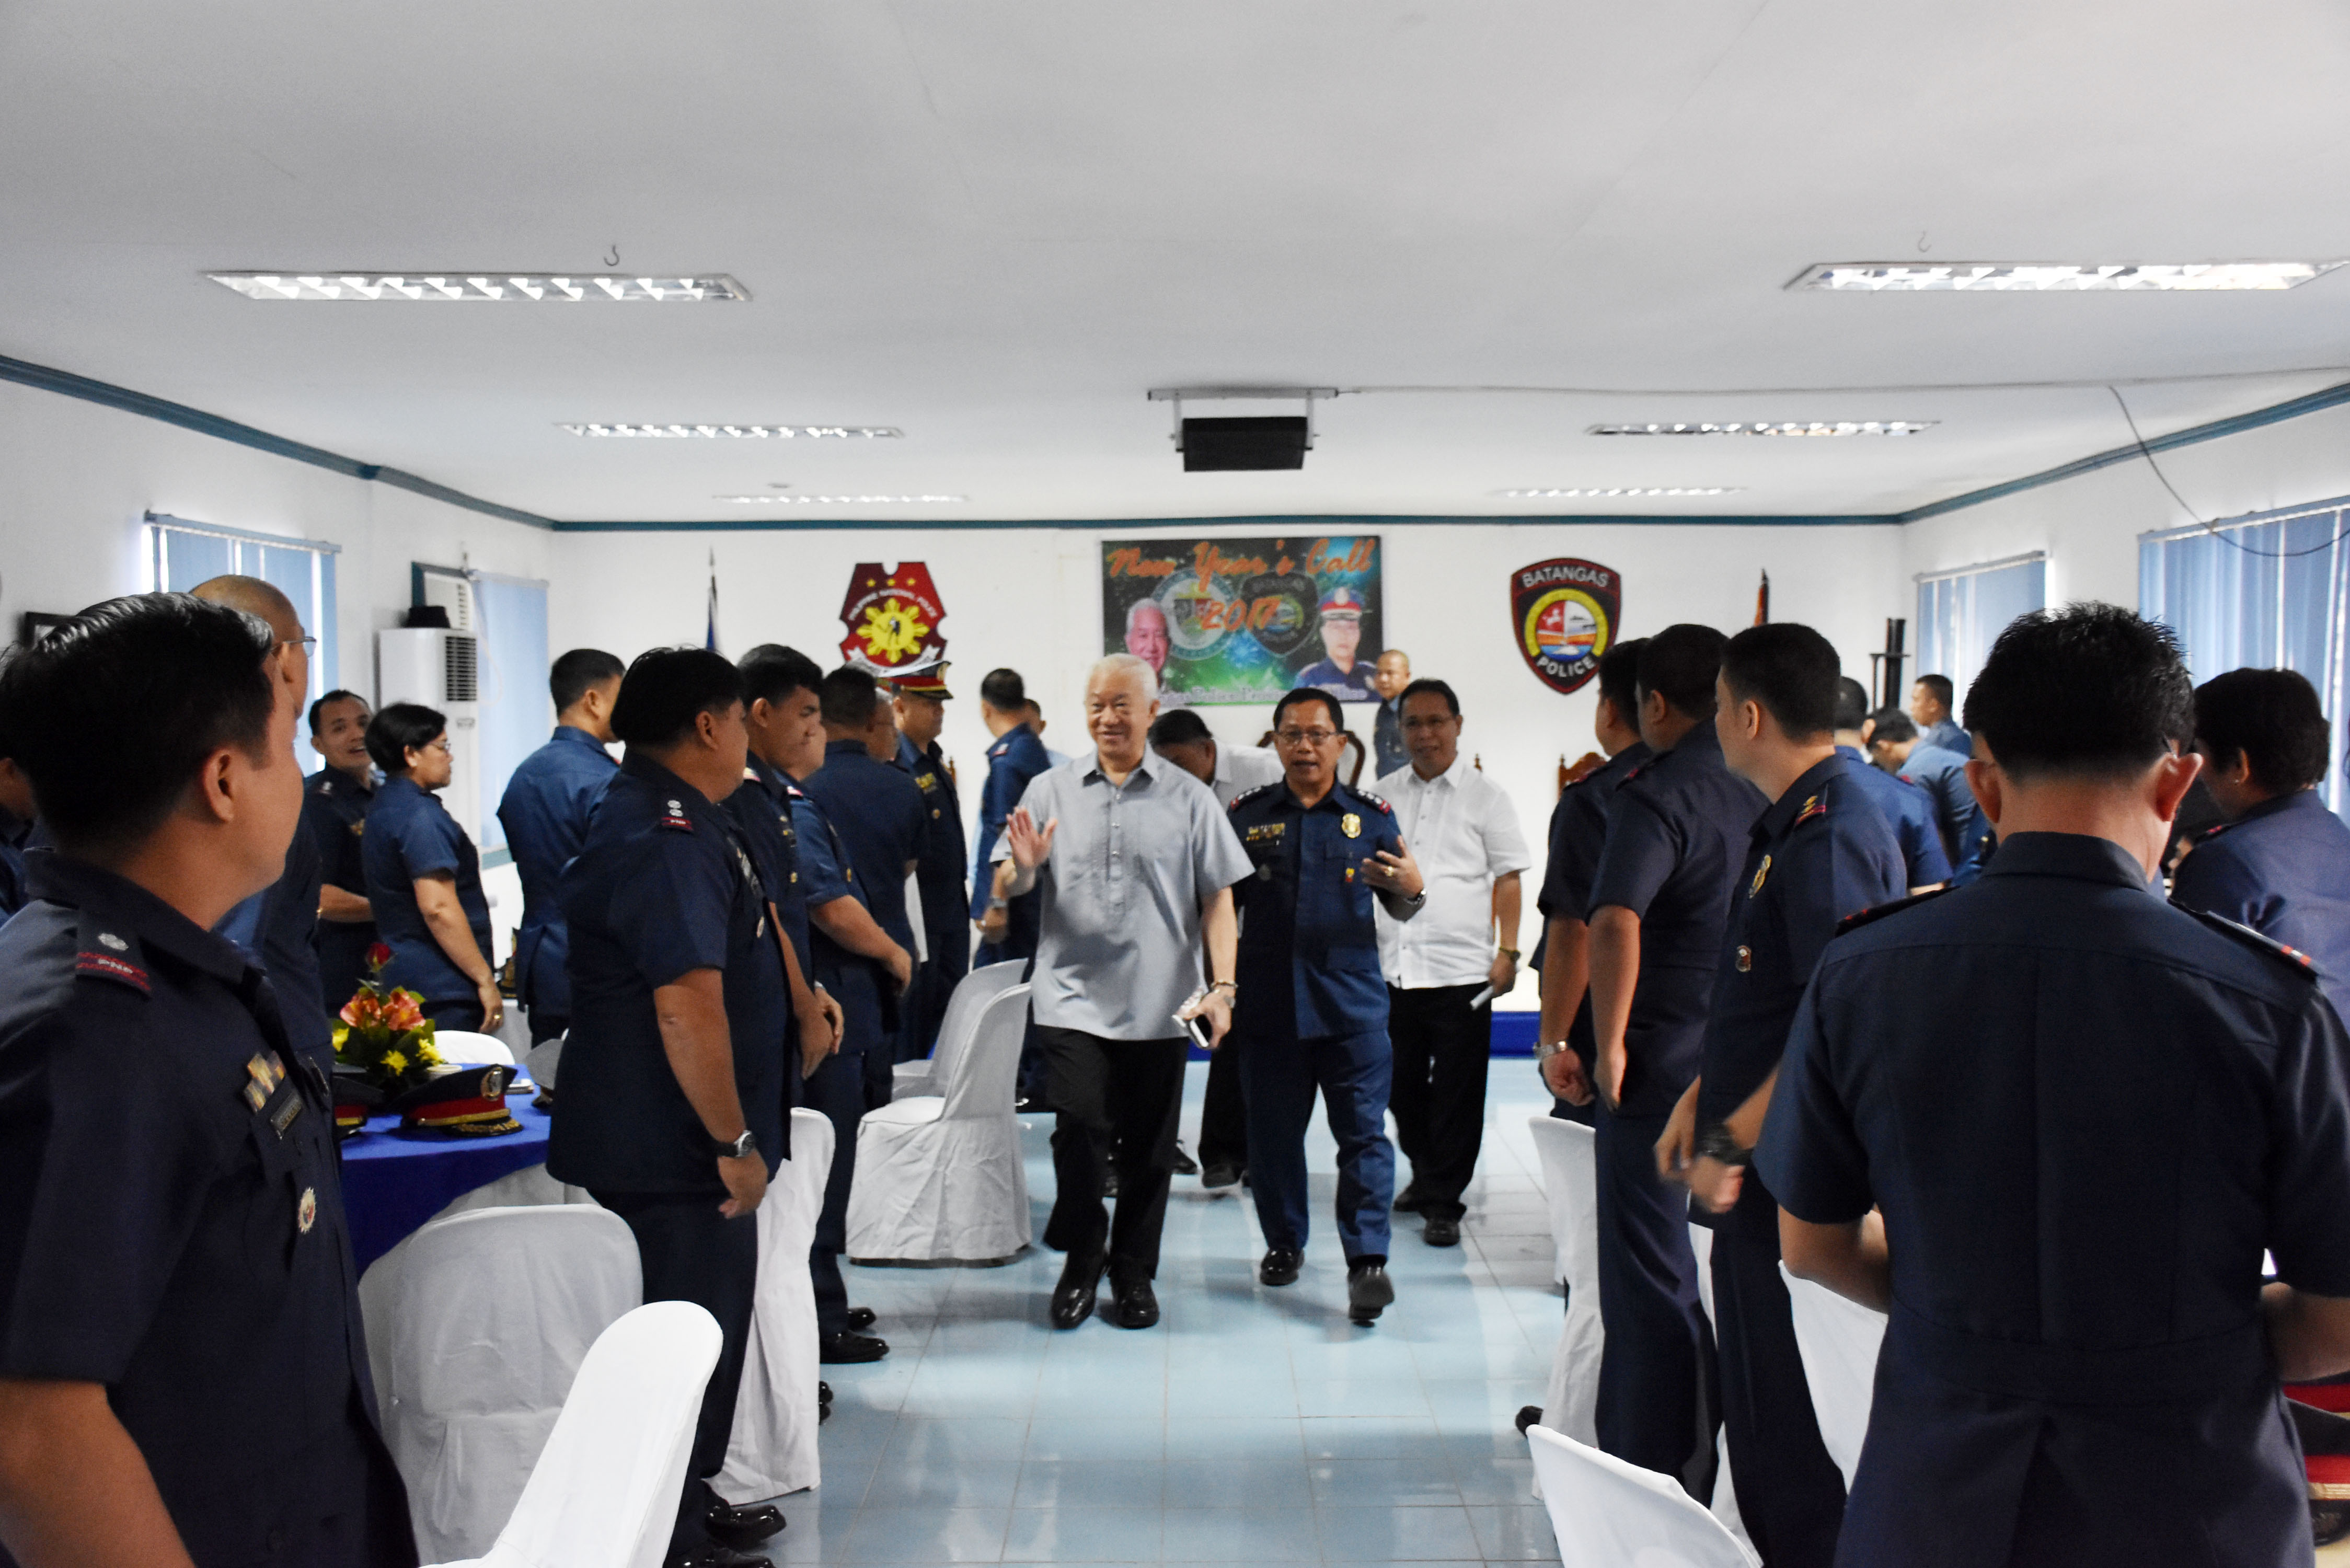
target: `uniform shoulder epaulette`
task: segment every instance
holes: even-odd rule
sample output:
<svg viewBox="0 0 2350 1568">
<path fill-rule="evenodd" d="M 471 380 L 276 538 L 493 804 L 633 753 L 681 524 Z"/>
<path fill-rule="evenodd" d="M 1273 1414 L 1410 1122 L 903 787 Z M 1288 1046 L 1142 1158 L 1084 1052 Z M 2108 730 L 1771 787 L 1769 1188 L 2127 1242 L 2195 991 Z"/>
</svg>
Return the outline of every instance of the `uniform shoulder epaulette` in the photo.
<svg viewBox="0 0 2350 1568">
<path fill-rule="evenodd" d="M 687 832 L 695 832 L 695 825 L 680 799 L 664 800 L 664 811 L 658 820 L 660 826 L 673 830 Z"/>
<path fill-rule="evenodd" d="M 1385 798 L 1368 790 L 1350 786 L 1350 792 L 1359 799 L 1385 815 L 1393 816 L 1393 808 Z"/>
<path fill-rule="evenodd" d="M 1228 807 L 1228 811 L 1235 810 L 1243 805 L 1268 793 L 1276 788 L 1278 784 L 1271 783 L 1255 786 L 1240 794 L 1234 797 Z"/>
<path fill-rule="evenodd" d="M 1815 794 L 1806 799 L 1798 814 L 1791 824 L 1791 827 L 1799 826 L 1809 821 L 1825 817 L 1828 813 L 1828 807 L 1823 794 Z"/>
<path fill-rule="evenodd" d="M 75 971 L 78 976 L 113 981 L 146 995 L 151 995 L 152 981 L 141 961 L 142 956 L 131 940 L 109 929 L 98 919 L 85 916 L 77 945 Z"/>
<path fill-rule="evenodd" d="M 2213 825 L 2199 832 L 2194 836 L 2196 842 L 2199 843 L 2215 838 L 2228 831 L 2236 823 L 2224 821 Z"/>
<path fill-rule="evenodd" d="M 2314 961 L 2309 956 L 2244 924 L 2209 911 L 2173 903 L 2175 907 L 2192 916 L 2210 928 L 2248 947 L 2267 954 L 2302 976 L 2314 981 L 2317 976 Z"/>
<path fill-rule="evenodd" d="M 786 798 L 795 800 L 805 799 L 808 798 L 795 782 L 786 782 L 785 786 Z"/>
<path fill-rule="evenodd" d="M 1861 929 L 1878 920 L 1942 896 L 1950 889 L 1944 887 L 1859 910 L 1840 919 L 1834 935 L 1841 936 Z"/>
</svg>

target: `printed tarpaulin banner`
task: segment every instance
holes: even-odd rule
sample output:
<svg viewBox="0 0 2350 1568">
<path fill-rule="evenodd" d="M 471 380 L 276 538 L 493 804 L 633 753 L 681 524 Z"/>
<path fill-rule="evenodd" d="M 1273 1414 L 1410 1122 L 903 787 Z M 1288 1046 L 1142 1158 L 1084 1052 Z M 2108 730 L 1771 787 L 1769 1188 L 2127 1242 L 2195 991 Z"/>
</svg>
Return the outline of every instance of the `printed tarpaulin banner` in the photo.
<svg viewBox="0 0 2350 1568">
<path fill-rule="evenodd" d="M 1376 535 L 1109 541 L 1102 544 L 1104 652 L 1133 652 L 1159 671 L 1162 706 L 1268 703 L 1300 685 L 1321 687 L 1346 701 L 1376 701 L 1371 672 L 1382 648 L 1380 540 Z"/>
</svg>

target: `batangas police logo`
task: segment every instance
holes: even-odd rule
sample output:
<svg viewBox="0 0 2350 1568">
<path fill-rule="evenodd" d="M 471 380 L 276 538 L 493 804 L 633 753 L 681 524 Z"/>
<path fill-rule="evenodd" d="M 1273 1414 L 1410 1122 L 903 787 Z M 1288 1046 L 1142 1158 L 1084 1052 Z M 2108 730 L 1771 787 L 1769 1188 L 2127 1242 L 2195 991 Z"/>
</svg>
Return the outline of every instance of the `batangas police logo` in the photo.
<svg viewBox="0 0 2350 1568">
<path fill-rule="evenodd" d="M 1545 684 L 1560 693 L 1572 693 L 1594 678 L 1600 656 L 1616 641 L 1620 611 L 1621 576 L 1611 568 L 1575 558 L 1553 558 L 1518 569 L 1511 576 L 1512 611 L 1517 646 L 1530 670 Z"/>
</svg>

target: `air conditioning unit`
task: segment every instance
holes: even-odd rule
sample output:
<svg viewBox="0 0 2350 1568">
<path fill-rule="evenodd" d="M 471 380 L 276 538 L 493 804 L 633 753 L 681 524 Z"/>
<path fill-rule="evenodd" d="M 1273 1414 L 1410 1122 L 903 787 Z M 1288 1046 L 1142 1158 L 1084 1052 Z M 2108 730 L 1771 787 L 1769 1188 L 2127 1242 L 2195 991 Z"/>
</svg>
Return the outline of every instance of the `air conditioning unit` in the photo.
<svg viewBox="0 0 2350 1568">
<path fill-rule="evenodd" d="M 443 806 L 478 846 L 484 819 L 477 641 L 469 630 L 431 628 L 377 632 L 377 690 L 379 709 L 395 702 L 417 702 L 442 712 L 452 753 L 452 781 L 439 795 Z"/>
</svg>

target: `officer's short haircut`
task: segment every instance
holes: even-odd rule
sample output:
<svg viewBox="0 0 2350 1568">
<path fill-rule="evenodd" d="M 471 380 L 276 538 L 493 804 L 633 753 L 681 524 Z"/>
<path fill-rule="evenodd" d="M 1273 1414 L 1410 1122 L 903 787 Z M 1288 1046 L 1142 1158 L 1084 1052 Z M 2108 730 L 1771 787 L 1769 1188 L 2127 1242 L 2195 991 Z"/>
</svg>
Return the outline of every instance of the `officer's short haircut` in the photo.
<svg viewBox="0 0 2350 1568">
<path fill-rule="evenodd" d="M 631 748 L 660 749 L 683 742 L 694 730 L 698 717 L 704 713 L 723 713 L 743 701 L 743 680 L 733 664 L 712 649 L 682 647 L 650 649 L 639 655 L 628 668 L 612 714 L 613 733 Z"/>
<path fill-rule="evenodd" d="M 1000 712 L 1017 715 L 1023 709 L 1026 701 L 1024 682 L 1019 672 L 1008 668 L 998 668 L 989 672 L 980 683 L 981 699 Z"/>
<path fill-rule="evenodd" d="M 1880 741 L 1898 743 L 1917 740 L 1919 733 L 1914 722 L 1907 712 L 1897 707 L 1888 706 L 1878 709 L 1867 716 L 1873 722 L 1870 737 L 1871 743 Z"/>
<path fill-rule="evenodd" d="M 1163 750 L 1168 746 L 1207 743 L 1214 740 L 1211 732 L 1197 713 L 1188 709 L 1177 709 L 1163 713 L 1152 723 L 1148 733 L 1148 742 L 1152 747 Z"/>
<path fill-rule="evenodd" d="M 1840 661 L 1833 645 L 1814 628 L 1796 623 L 1774 622 L 1748 628 L 1729 639 L 1721 651 L 1720 673 L 1722 682 L 1739 701 L 1753 701 L 1763 708 L 1791 740 L 1809 741 L 1830 733 L 1835 726 Z"/>
<path fill-rule="evenodd" d="M 1439 679 L 1423 678 L 1411 680 L 1399 695 L 1398 703 L 1399 714 L 1413 696 L 1419 695 L 1432 695 L 1442 698 L 1451 717 L 1460 717 L 1461 711 L 1456 693 L 1447 682 Z"/>
<path fill-rule="evenodd" d="M 2106 779 L 2136 777 L 2170 749 L 2189 743 L 2194 731 L 2194 692 L 2175 636 L 2167 628 L 2111 604 L 2090 602 L 2028 613 L 2013 621 L 1996 639 L 1967 697 L 1964 727 L 1985 743 L 2001 771 L 2021 781 L 2048 775 Z"/>
<path fill-rule="evenodd" d="M 2195 737 L 2221 765 L 2231 764 L 2240 752 L 2248 763 L 2253 783 L 2273 793 L 2295 793 L 2324 780 L 2330 759 L 2330 729 L 2315 690 L 2305 677 L 2292 670 L 2243 668 L 2224 673 L 2195 689 Z"/>
<path fill-rule="evenodd" d="M 1956 704 L 1954 684 L 1947 675 L 1929 673 L 1918 676 L 1913 685 L 1924 687 L 1948 710 L 1955 711 Z"/>
<path fill-rule="evenodd" d="M 447 731 L 446 715 L 421 703 L 392 703 L 373 715 L 366 731 L 365 744 L 371 760 L 388 775 L 402 775 L 408 771 L 407 750 L 421 750 Z"/>
<path fill-rule="evenodd" d="M 1715 708 L 1715 684 L 1727 639 L 1715 628 L 1692 623 L 1676 623 L 1651 636 L 1640 651 L 1636 684 L 1643 701 L 1648 692 L 1659 692 L 1678 713 L 1699 721 L 1711 717 Z"/>
<path fill-rule="evenodd" d="M 324 711 L 335 703 L 346 701 L 358 701 L 366 707 L 366 699 L 355 692 L 340 688 L 327 693 L 312 703 L 307 711 L 308 728 L 313 736 L 317 734 L 321 728 Z"/>
<path fill-rule="evenodd" d="M 766 643 L 754 648 L 737 663 L 743 680 L 743 695 L 746 705 L 763 701 L 776 706 L 795 692 L 803 691 L 820 697 L 823 675 L 816 662 L 792 647 Z"/>
<path fill-rule="evenodd" d="M 1834 722 L 1837 732 L 1857 731 L 1864 725 L 1868 711 L 1868 694 L 1859 680 L 1848 676 L 1839 676 Z"/>
<path fill-rule="evenodd" d="M 1638 702 L 1637 688 L 1638 659 L 1648 639 L 1642 638 L 1614 644 L 1600 655 L 1597 670 L 1598 696 L 1614 706 L 1621 722 L 1636 725 Z"/>
<path fill-rule="evenodd" d="M 9 754 L 28 777 L 41 816 L 60 845 L 71 849 L 128 848 L 145 841 L 175 811 L 209 755 L 227 745 L 263 763 L 279 690 L 267 663 L 277 644 L 269 624 L 245 612 L 182 594 L 152 594 L 115 598 L 92 607 L 37 642 L 16 650 L 0 668 L 0 725 L 10 736 Z"/>
<path fill-rule="evenodd" d="M 608 680 L 623 678 L 627 668 L 614 654 L 597 649 L 574 649 L 556 659 L 550 669 L 549 690 L 557 714 L 577 704 L 590 690 Z"/>
<path fill-rule="evenodd" d="M 880 705 L 879 683 L 870 673 L 846 664 L 824 676 L 818 690 L 823 721 L 827 725 L 859 732 L 870 726 Z"/>
<path fill-rule="evenodd" d="M 1333 728 L 1342 735 L 1347 732 L 1341 704 L 1337 696 L 1318 688 L 1306 687 L 1295 689 L 1285 694 L 1276 702 L 1272 717 L 1272 727 L 1277 731 L 1282 725 L 1284 712 L 1293 706 L 1317 702 L 1326 707 Z"/>
</svg>

